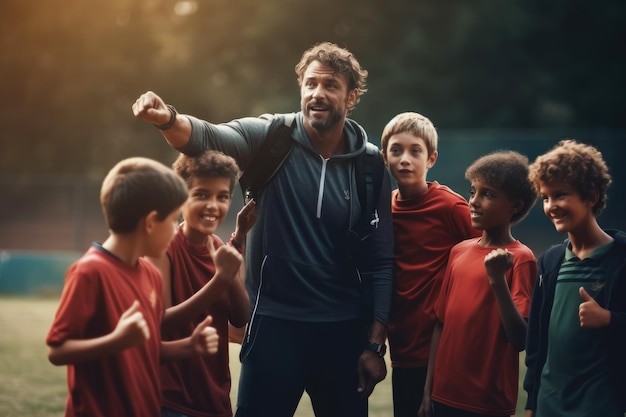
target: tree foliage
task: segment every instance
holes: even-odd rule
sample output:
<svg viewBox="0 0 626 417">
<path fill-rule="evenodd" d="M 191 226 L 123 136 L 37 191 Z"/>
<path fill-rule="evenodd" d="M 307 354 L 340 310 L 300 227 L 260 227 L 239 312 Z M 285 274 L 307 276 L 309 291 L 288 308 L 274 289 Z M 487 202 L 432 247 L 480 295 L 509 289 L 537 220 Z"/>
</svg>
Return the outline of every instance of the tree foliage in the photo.
<svg viewBox="0 0 626 417">
<path fill-rule="evenodd" d="M 594 3 L 580 0 L 444 1 L 381 2 L 377 0 L 303 2 L 296 0 L 90 0 L 49 0 L 42 2 L 3 0 L 0 4 L 0 95 L 3 99 L 0 140 L 0 173 L 64 173 L 100 176 L 120 158 L 140 154 L 171 163 L 175 155 L 155 129 L 133 118 L 130 107 L 142 91 L 153 90 L 181 111 L 219 122 L 246 115 L 297 110 L 300 103 L 294 68 L 303 50 L 324 39 L 350 48 L 369 72 L 368 91 L 353 114 L 375 138 L 395 112 L 411 110 L 426 114 L 441 128 L 626 128 L 625 107 L 621 94 L 625 89 L 626 3 L 621 0 L 603 0 Z"/>
</svg>

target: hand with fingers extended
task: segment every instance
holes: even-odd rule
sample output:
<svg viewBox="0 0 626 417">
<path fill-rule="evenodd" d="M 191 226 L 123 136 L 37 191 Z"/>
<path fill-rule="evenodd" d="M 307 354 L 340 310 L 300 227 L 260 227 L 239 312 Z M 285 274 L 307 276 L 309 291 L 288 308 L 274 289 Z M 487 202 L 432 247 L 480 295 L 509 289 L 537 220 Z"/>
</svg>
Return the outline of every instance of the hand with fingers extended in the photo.
<svg viewBox="0 0 626 417">
<path fill-rule="evenodd" d="M 133 114 L 137 117 L 151 124 L 160 125 L 167 123 L 172 116 L 170 111 L 162 99 L 152 91 L 148 91 L 140 96 L 132 106 Z"/>
<path fill-rule="evenodd" d="M 191 342 L 196 353 L 202 355 L 215 354 L 218 350 L 219 335 L 217 333 L 216 329 L 210 326 L 212 322 L 212 316 L 207 316 L 201 323 L 196 326 L 191 336 Z"/>
<path fill-rule="evenodd" d="M 579 306 L 579 313 L 580 327 L 585 328 L 599 328 L 609 326 L 611 315 L 610 311 L 602 308 L 592 296 L 588 294 L 584 288 L 580 286 L 579 293 L 583 300 L 583 301 Z"/>
<path fill-rule="evenodd" d="M 147 341 L 150 337 L 150 331 L 143 315 L 141 311 L 139 302 L 135 300 L 129 309 L 126 310 L 121 316 L 113 332 L 113 336 L 120 341 L 121 348 L 127 348 L 141 345 Z"/>
</svg>

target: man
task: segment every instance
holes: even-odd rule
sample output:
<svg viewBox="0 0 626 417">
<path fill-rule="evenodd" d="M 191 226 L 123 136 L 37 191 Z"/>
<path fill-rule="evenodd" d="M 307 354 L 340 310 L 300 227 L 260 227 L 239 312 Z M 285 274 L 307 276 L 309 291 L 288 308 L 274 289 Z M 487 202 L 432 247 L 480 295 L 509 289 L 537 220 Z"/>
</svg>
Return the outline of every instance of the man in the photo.
<svg viewBox="0 0 626 417">
<path fill-rule="evenodd" d="M 384 166 L 382 187 L 367 231 L 355 227 L 361 214 L 355 176 L 355 160 L 366 151 L 367 136 L 361 126 L 347 117 L 365 91 L 366 72 L 350 52 L 331 43 L 320 43 L 306 51 L 295 68 L 301 93 L 301 111 L 296 113 L 292 149 L 282 166 L 257 199 L 257 223 L 247 239 L 247 287 L 253 308 L 241 353 L 242 366 L 236 416 L 292 416 L 304 391 L 309 393 L 316 416 L 367 416 L 367 398 L 386 374 L 384 359 L 386 330 L 392 286 L 393 242 L 390 207 L 390 179 Z M 273 116 L 248 117 L 221 124 L 212 124 L 187 115 L 180 115 L 153 92 L 146 92 L 132 105 L 135 116 L 156 125 L 171 146 L 186 154 L 196 154 L 207 148 L 216 149 L 234 157 L 244 172 L 265 139 Z M 367 319 L 367 327 L 363 325 L 361 302 L 364 277 L 371 277 L 373 311 Z"/>
</svg>

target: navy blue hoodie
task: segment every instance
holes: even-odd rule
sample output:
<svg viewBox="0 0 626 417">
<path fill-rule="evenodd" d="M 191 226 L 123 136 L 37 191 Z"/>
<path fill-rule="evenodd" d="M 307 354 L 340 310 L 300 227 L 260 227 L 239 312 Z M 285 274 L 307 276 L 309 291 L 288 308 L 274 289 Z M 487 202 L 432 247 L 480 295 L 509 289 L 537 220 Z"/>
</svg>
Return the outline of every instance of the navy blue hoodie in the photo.
<svg viewBox="0 0 626 417">
<path fill-rule="evenodd" d="M 526 361 L 527 371 L 524 382 L 524 388 L 528 394 L 526 409 L 535 410 L 541 374 L 547 355 L 547 344 L 549 320 L 553 302 L 556 283 L 560 267 L 564 258 L 566 245 L 570 242 L 565 242 L 551 247 L 542 255 L 538 259 L 538 276 L 532 298 L 526 344 Z M 609 355 L 608 361 L 612 380 L 619 398 L 622 402 L 622 410 L 626 410 L 626 234 L 620 231 L 612 230 L 605 231 L 614 238 L 614 244 L 607 254 L 607 271 L 611 271 L 611 276 L 607 279 L 606 284 L 594 298 L 600 306 L 611 311 L 611 321 L 608 329 L 610 338 Z"/>
<path fill-rule="evenodd" d="M 366 150 L 367 134 L 354 120 L 346 119 L 344 133 L 348 143 L 348 152 L 325 159 L 315 151 L 303 126 L 302 115 L 299 111 L 296 115 L 296 125 L 292 135 L 294 142 L 291 152 L 276 175 L 257 200 L 257 221 L 247 238 L 246 258 L 247 268 L 246 282 L 253 309 L 253 319 L 256 314 L 283 319 L 311 322 L 332 322 L 359 318 L 362 288 L 360 280 L 367 276 L 371 279 L 373 294 L 373 318 L 387 325 L 392 289 L 393 249 L 393 233 L 391 215 L 390 178 L 386 168 L 373 223 L 365 236 L 356 237 L 351 230 L 360 217 L 361 209 L 356 191 L 354 159 Z M 233 157 L 243 171 L 247 168 L 267 135 L 273 115 L 266 115 L 256 118 L 248 117 L 221 124 L 212 124 L 187 115 L 192 123 L 192 132 L 188 145 L 177 150 L 193 155 L 207 149 L 215 149 Z M 358 254 L 358 265 L 350 264 L 349 257 Z"/>
</svg>

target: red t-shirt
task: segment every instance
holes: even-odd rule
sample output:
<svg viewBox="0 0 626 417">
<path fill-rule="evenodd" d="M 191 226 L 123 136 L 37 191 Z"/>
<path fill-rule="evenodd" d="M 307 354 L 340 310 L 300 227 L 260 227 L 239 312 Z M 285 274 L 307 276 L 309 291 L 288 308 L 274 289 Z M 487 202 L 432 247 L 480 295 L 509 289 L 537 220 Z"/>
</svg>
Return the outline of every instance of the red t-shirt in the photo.
<svg viewBox="0 0 626 417">
<path fill-rule="evenodd" d="M 503 327 L 497 303 L 485 272 L 484 257 L 494 249 L 479 246 L 480 237 L 457 244 L 451 251 L 438 302 L 435 307 L 436 316 L 444 324 L 435 361 L 432 396 L 434 400 L 449 406 L 473 412 L 494 415 L 511 415 L 515 413 L 518 392 L 519 356 L 509 341 Z M 506 272 L 506 279 L 514 302 L 522 317 L 528 317 L 533 286 L 537 275 L 537 264 L 533 252 L 518 240 L 504 248 L 514 254 L 514 265 Z"/>
<path fill-rule="evenodd" d="M 229 365 L 228 326 L 230 306 L 226 290 L 215 303 L 208 305 L 205 311 L 192 323 L 178 327 L 177 331 L 162 335 L 166 341 L 190 336 L 196 326 L 210 314 L 213 319 L 211 326 L 217 330 L 219 336 L 219 345 L 217 354 L 202 356 L 198 355 L 162 365 L 161 370 L 163 397 L 163 405 L 187 415 L 201 417 L 231 417 L 232 413 L 230 396 L 231 380 Z M 172 305 L 176 305 L 190 297 L 211 280 L 215 273 L 215 265 L 206 246 L 195 245 L 186 240 L 181 227 L 171 243 L 167 252 L 171 262 Z M 212 234 L 211 238 L 217 241 L 216 248 L 224 244 L 218 236 Z"/>
<path fill-rule="evenodd" d="M 427 367 L 430 344 L 435 320 L 433 306 L 438 296 L 450 249 L 457 243 L 463 240 L 480 235 L 480 232 L 472 228 L 468 203 L 464 198 L 447 187 L 436 182 L 429 182 L 427 191 L 413 200 L 398 200 L 398 189 L 392 193 L 392 209 L 395 243 L 395 270 L 393 299 L 391 307 L 388 335 L 392 367 Z"/>
<path fill-rule="evenodd" d="M 118 417 L 160 416 L 161 410 L 161 393 L 159 380 L 160 324 L 163 309 L 161 300 L 162 284 L 160 273 L 151 265 L 140 258 L 136 266 L 127 265 L 95 244 L 76 262 L 68 270 L 59 306 L 46 340 L 47 345 L 57 346 L 69 339 L 90 339 L 112 333 L 122 315 L 137 299 L 150 332 L 150 338 L 141 346 L 127 349 L 112 355 L 67 366 L 69 394 L 66 407 L 65 416 Z"/>
</svg>

